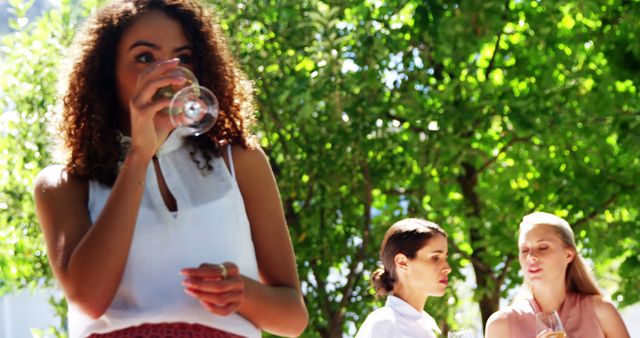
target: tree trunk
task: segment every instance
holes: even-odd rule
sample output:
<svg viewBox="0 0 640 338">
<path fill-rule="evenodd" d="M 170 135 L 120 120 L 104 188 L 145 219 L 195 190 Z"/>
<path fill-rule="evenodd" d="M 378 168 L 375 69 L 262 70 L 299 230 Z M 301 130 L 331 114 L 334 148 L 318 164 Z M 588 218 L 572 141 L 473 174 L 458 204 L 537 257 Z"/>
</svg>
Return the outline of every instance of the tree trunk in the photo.
<svg viewBox="0 0 640 338">
<path fill-rule="evenodd" d="M 485 244 L 486 242 L 476 227 L 469 225 L 469 234 L 470 244 L 473 250 L 471 256 L 471 260 L 476 279 L 477 288 L 484 290 L 492 290 L 489 292 L 483 292 L 479 301 L 483 327 L 484 330 L 488 317 L 499 309 L 500 291 L 500 285 L 495 284 L 502 282 L 494 276 L 489 264 L 485 264 L 482 258 L 486 250 Z M 480 198 L 475 190 L 478 172 L 474 166 L 467 162 L 463 162 L 462 166 L 465 170 L 464 174 L 459 176 L 458 179 L 466 203 L 469 208 L 467 214 L 468 221 L 474 220 L 476 224 L 481 224 L 481 207 Z"/>
<path fill-rule="evenodd" d="M 332 310 L 331 313 L 326 314 L 328 319 L 327 323 L 327 327 L 324 327 L 321 329 L 319 331 L 320 336 L 324 338 L 342 338 L 343 336 L 342 328 L 344 311 L 337 309 L 337 312 Z"/>
<path fill-rule="evenodd" d="M 499 310 L 500 293 L 499 290 L 500 288 L 496 286 L 496 288 L 492 288 L 492 292 L 483 293 L 479 301 L 479 304 L 484 332 L 488 318 L 494 313 Z M 492 273 L 483 271 L 483 269 L 477 269 L 474 264 L 474 270 L 476 277 L 476 281 L 478 288 L 482 288 L 486 289 L 489 288 L 495 284 L 496 280 Z"/>
</svg>

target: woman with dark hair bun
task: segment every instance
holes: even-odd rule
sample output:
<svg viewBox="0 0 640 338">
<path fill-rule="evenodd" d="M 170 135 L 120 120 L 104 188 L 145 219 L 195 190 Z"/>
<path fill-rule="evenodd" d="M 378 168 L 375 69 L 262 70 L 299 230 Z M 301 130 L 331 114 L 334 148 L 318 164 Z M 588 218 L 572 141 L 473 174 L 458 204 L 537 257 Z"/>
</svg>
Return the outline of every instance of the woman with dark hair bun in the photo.
<svg viewBox="0 0 640 338">
<path fill-rule="evenodd" d="M 448 274 L 452 271 L 447 261 L 448 253 L 447 233 L 436 224 L 422 219 L 409 218 L 397 222 L 390 227 L 385 236 L 381 245 L 380 256 L 383 266 L 372 273 L 372 281 L 378 296 L 388 295 L 385 306 L 369 314 L 357 333 L 356 338 L 381 337 L 411 337 L 434 338 L 441 333 L 434 319 L 423 310 L 428 296 L 441 297 L 448 286 Z"/>
</svg>

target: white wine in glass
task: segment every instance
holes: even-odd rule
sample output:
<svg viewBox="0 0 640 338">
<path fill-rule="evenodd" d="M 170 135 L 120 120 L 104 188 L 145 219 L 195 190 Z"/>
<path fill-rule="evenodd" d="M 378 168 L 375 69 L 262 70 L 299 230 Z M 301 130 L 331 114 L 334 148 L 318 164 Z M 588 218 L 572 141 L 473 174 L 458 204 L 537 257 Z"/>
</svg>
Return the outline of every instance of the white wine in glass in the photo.
<svg viewBox="0 0 640 338">
<path fill-rule="evenodd" d="M 536 337 L 545 338 L 566 338 L 568 337 L 566 333 L 557 311 L 553 311 L 551 312 L 542 312 L 536 313 Z"/>
<path fill-rule="evenodd" d="M 167 71 L 163 74 L 186 79 L 182 85 L 171 85 L 160 88 L 153 96 L 153 101 L 162 98 L 171 98 L 170 106 L 164 111 L 168 114 L 171 122 L 175 127 L 185 129 L 189 133 L 197 136 L 210 130 L 214 125 L 218 116 L 219 110 L 219 106 L 218 101 L 214 94 L 208 89 L 199 85 L 197 78 L 191 71 L 186 68 L 178 66 Z M 145 71 L 149 71 L 169 61 L 164 61 L 151 66 Z"/>
</svg>

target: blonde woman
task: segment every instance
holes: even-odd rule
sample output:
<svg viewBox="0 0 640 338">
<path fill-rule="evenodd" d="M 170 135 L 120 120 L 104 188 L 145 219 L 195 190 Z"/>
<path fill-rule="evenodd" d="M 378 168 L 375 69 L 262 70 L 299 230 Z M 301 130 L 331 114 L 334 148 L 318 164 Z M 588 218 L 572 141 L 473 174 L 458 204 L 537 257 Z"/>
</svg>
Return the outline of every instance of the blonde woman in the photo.
<svg viewBox="0 0 640 338">
<path fill-rule="evenodd" d="M 557 311 L 569 337 L 576 338 L 630 338 L 629 334 L 615 306 L 609 301 L 604 299 L 582 258 L 577 250 L 572 229 L 564 219 L 548 213 L 536 212 L 524 217 L 521 223 L 518 243 L 519 249 L 519 261 L 525 277 L 525 284 L 531 292 L 510 306 L 495 313 L 487 321 L 485 338 L 531 338 L 536 337 L 535 314 L 542 311 Z M 544 333 L 536 338 L 548 337 Z"/>
<path fill-rule="evenodd" d="M 423 310 L 428 296 L 441 297 L 448 286 L 448 274 L 452 271 L 447 261 L 448 253 L 447 234 L 436 224 L 425 220 L 409 218 L 399 221 L 392 225 L 384 237 L 380 252 L 380 258 L 384 266 L 373 273 L 372 279 L 378 295 L 388 295 L 385 306 L 369 314 L 357 333 L 356 338 L 391 337 L 410 337 L 435 338 L 440 331 L 432 317 Z"/>
</svg>

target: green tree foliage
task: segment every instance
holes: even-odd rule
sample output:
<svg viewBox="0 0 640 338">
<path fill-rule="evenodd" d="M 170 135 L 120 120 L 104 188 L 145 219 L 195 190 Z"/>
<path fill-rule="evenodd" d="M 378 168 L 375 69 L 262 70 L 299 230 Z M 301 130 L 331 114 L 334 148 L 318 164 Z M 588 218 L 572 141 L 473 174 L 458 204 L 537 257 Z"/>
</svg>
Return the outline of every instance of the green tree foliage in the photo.
<svg viewBox="0 0 640 338">
<path fill-rule="evenodd" d="M 61 32 L 50 30 L 42 20 L 37 27 L 31 26 L 27 29 L 23 28 L 29 4 L 13 1 L 15 17 L 11 19 L 10 25 L 16 32 L 2 38 L 0 91 L 2 95 L 0 102 L 1 113 L 0 118 L 0 151 L 2 158 L 0 162 L 0 225 L 0 293 L 23 287 L 33 286 L 47 279 L 50 274 L 43 250 L 31 196 L 31 188 L 35 175 L 46 163 L 46 149 L 47 140 L 45 131 L 44 120 L 48 110 L 52 107 L 54 100 L 55 75 L 54 68 L 61 50 L 59 43 L 49 44 Z"/>
<path fill-rule="evenodd" d="M 57 72 L 61 58 L 70 42 L 80 19 L 86 16 L 89 8 L 95 6 L 95 2 L 85 1 L 84 6 L 71 6 L 70 1 L 62 1 L 61 9 L 48 12 L 36 22 L 29 23 L 26 14 L 33 1 L 27 2 L 12 0 L 10 9 L 13 15 L 8 24 L 15 32 L 2 37 L 0 50 L 0 155 L 0 295 L 23 288 L 48 287 L 53 285 L 52 275 L 46 257 L 44 244 L 35 215 L 32 193 L 33 181 L 37 173 L 49 163 L 49 152 L 50 142 L 47 132 L 47 121 L 55 106 Z M 58 315 L 65 302 L 51 298 L 50 302 Z M 58 337 L 65 335 L 53 328 L 48 331 Z M 61 317 L 60 329 L 66 327 L 66 319 Z"/>
<path fill-rule="evenodd" d="M 622 306 L 640 301 L 640 221 L 638 217 L 640 164 L 640 119 L 638 91 L 640 80 L 640 1 L 554 1 L 333 1 L 302 0 L 262 1 L 211 0 L 243 68 L 255 82 L 259 116 L 257 132 L 276 173 L 298 260 L 299 271 L 311 319 L 307 337 L 341 337 L 344 331 L 353 333 L 369 311 L 382 303 L 374 298 L 368 275 L 378 264 L 378 246 L 388 226 L 402 217 L 423 217 L 440 223 L 450 234 L 452 281 L 465 279 L 462 268 L 475 274 L 474 300 L 478 303 L 484 321 L 519 284 L 516 241 L 518 220 L 532 210 L 552 211 L 572 222 L 582 253 L 593 261 L 598 277 Z M 30 189 L 35 173 L 49 162 L 44 124 L 53 106 L 57 65 L 85 9 L 72 14 L 68 1 L 35 24 L 20 28 L 2 41 L 0 124 L 0 293 L 52 280 L 33 213 Z M 456 325 L 455 312 L 474 305 L 457 301 L 455 290 L 450 290 L 445 297 L 428 299 L 427 307 L 445 330 Z"/>
<path fill-rule="evenodd" d="M 638 60 L 638 2 L 622 1 L 541 2 L 531 1 L 477 1 L 328 1 L 216 2 L 233 42 L 250 77 L 255 80 L 259 101 L 261 142 L 268 148 L 280 183 L 312 321 L 308 336 L 338 337 L 360 323 L 375 304 L 368 275 L 376 267 L 379 243 L 388 226 L 401 217 L 418 216 L 437 221 L 450 232 L 454 279 L 463 279 L 461 267 L 471 266 L 476 278 L 475 296 L 484 320 L 498 308 L 499 299 L 519 285 L 516 240 L 517 226 L 522 216 L 534 210 L 554 211 L 574 224 L 578 240 L 603 274 L 619 266 L 615 299 L 625 305 L 638 301 L 638 184 L 639 164 Z M 427 306 L 443 326 L 455 325 L 453 306 L 457 296 L 452 293 L 441 299 L 429 299 Z"/>
</svg>

